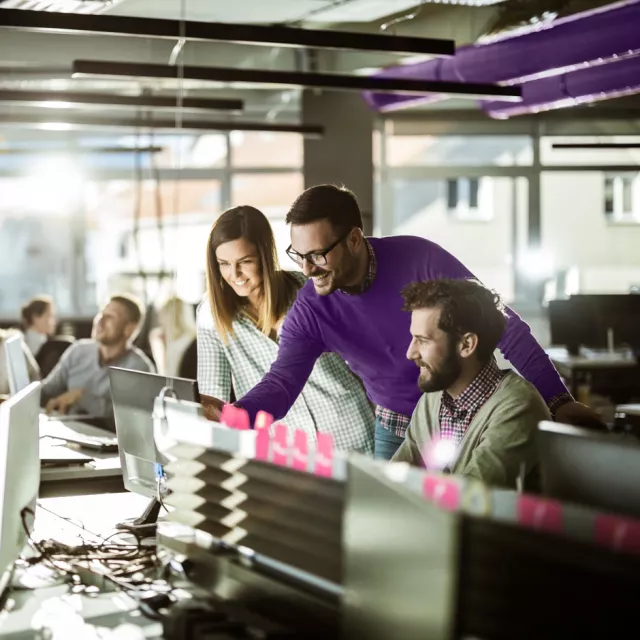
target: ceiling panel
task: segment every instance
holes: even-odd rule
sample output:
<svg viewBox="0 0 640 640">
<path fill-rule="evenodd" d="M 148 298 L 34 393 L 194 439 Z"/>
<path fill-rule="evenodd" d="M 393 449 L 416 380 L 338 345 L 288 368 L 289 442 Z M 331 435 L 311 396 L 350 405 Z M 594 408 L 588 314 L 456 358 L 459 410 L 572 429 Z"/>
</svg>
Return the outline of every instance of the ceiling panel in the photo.
<svg viewBox="0 0 640 640">
<path fill-rule="evenodd" d="M 194 21 L 214 21 L 236 23 L 278 23 L 296 20 L 308 14 L 335 4 L 334 0 L 235 0 L 231 2 L 224 2 L 220 0 L 186 0 L 186 19 Z M 181 0 L 124 0 L 106 12 L 107 14 L 174 19 L 181 19 Z"/>
</svg>

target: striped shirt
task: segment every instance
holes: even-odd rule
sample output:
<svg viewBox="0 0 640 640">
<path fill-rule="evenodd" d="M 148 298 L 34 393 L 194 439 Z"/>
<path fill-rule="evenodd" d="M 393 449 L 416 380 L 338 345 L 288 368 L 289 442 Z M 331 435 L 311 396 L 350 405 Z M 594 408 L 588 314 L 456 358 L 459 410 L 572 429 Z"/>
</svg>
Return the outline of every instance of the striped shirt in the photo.
<svg viewBox="0 0 640 640">
<path fill-rule="evenodd" d="M 368 454 L 373 453 L 373 437 L 375 421 L 372 409 L 359 379 L 353 375 L 343 360 L 335 353 L 324 353 L 318 360 L 302 392 L 282 421 L 290 428 L 303 430 L 315 441 L 317 431 L 332 433 L 337 450 L 356 451 Z M 241 397 L 253 388 L 269 370 L 278 353 L 279 331 L 276 343 L 261 332 L 247 316 L 242 313 L 233 323 L 233 333 L 224 344 L 214 324 L 208 300 L 204 299 L 197 310 L 198 384 L 201 393 L 229 403 L 232 383 L 236 397 Z M 301 273 L 294 272 L 302 284 L 305 280 Z"/>
</svg>

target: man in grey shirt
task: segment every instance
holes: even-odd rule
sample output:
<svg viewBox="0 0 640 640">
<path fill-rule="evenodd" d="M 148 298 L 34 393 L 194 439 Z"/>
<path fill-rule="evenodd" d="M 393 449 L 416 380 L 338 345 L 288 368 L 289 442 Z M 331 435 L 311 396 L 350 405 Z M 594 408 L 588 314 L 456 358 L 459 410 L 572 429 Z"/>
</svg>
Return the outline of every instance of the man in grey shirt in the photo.
<svg viewBox="0 0 640 640">
<path fill-rule="evenodd" d="M 108 373 L 110 365 L 147 372 L 154 372 L 155 368 L 149 358 L 141 351 L 129 344 L 135 337 L 141 324 L 143 313 L 139 302 L 130 295 L 114 295 L 94 319 L 93 338 L 80 340 L 66 350 L 56 367 L 44 381 L 42 387 L 42 403 L 47 412 L 69 413 L 84 413 L 97 417 L 110 418 L 113 412 Z"/>
</svg>

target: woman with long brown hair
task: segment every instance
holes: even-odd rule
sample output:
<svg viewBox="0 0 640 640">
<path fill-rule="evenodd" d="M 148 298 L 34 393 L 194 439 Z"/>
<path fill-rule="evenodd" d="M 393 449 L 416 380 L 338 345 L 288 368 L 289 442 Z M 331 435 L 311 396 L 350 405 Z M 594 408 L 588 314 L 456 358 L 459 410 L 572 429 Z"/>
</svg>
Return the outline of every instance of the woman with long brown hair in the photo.
<svg viewBox="0 0 640 640">
<path fill-rule="evenodd" d="M 232 388 L 237 397 L 241 397 L 260 381 L 277 356 L 280 328 L 305 279 L 301 273 L 280 270 L 273 233 L 266 216 L 252 206 L 239 206 L 224 212 L 213 225 L 208 241 L 206 258 L 207 298 L 200 304 L 197 315 L 198 383 L 203 403 L 229 402 Z M 319 358 L 304 389 L 282 422 L 292 429 L 302 429 L 313 438 L 318 431 L 332 433 L 337 449 L 373 453 L 373 411 L 360 382 L 337 354 L 326 353 Z"/>
</svg>

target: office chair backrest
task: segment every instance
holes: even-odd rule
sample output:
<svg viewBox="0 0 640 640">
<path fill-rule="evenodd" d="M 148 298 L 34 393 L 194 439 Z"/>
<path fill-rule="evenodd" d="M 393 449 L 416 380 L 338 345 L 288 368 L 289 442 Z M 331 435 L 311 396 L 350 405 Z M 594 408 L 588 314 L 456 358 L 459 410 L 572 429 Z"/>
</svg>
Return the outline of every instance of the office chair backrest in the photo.
<svg viewBox="0 0 640 640">
<path fill-rule="evenodd" d="M 197 379 L 197 341 L 195 338 L 184 352 L 180 365 L 178 376 L 182 378 L 193 379 Z"/>
<path fill-rule="evenodd" d="M 62 355 L 74 342 L 74 338 L 69 336 L 56 336 L 43 344 L 36 357 L 36 361 L 39 366 L 43 380 L 54 368 L 60 359 Z"/>
</svg>

